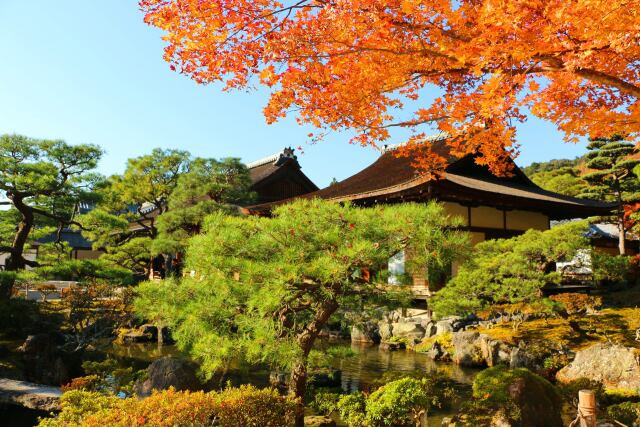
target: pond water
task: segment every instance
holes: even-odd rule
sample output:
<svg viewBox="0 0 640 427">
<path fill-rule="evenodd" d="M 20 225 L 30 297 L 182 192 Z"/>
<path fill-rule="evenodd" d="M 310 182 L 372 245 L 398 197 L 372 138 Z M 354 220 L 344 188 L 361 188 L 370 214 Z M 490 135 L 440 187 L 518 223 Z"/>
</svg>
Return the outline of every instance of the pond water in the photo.
<svg viewBox="0 0 640 427">
<path fill-rule="evenodd" d="M 386 374 L 419 371 L 429 372 L 434 371 L 441 371 L 458 384 L 459 397 L 448 410 L 435 411 L 429 418 L 429 426 L 440 426 L 443 417 L 455 414 L 461 401 L 469 397 L 471 384 L 479 370 L 466 369 L 450 363 L 435 362 L 423 354 L 410 351 L 382 351 L 376 346 L 354 344 L 348 342 L 322 342 L 321 347 L 335 345 L 350 346 L 356 355 L 351 357 L 337 358 L 331 361 L 331 366 L 342 371 L 342 389 L 347 392 L 367 389 L 378 382 Z M 130 344 L 126 345 L 115 345 L 107 352 L 113 357 L 128 365 L 140 369 L 144 368 L 153 360 L 165 356 L 186 357 L 174 346 L 167 346 L 159 347 L 154 344 Z M 260 386 L 269 386 L 269 370 L 265 368 L 253 368 L 249 370 L 244 370 L 237 367 L 230 375 L 233 384 L 250 383 Z"/>
<path fill-rule="evenodd" d="M 443 372 L 457 383 L 460 396 L 450 409 L 435 411 L 429 418 L 429 426 L 440 426 L 442 418 L 454 414 L 461 400 L 469 396 L 471 383 L 478 371 L 462 368 L 456 365 L 431 361 L 426 355 L 409 351 L 397 351 L 391 352 L 378 350 L 377 346 L 365 346 L 348 343 L 326 343 L 322 345 L 350 345 L 356 355 L 344 358 L 337 358 L 331 361 L 332 367 L 342 370 L 342 390 L 349 392 L 366 389 L 380 379 L 387 373 L 396 373 L 418 371 L 428 372 L 438 370 Z M 130 366 L 136 369 L 144 369 L 154 360 L 164 356 L 185 357 L 176 347 L 171 345 L 159 346 L 155 344 L 136 344 L 118 345 L 114 344 L 106 350 L 107 354 L 117 359 L 122 366 Z M 269 369 L 263 368 L 241 369 L 237 367 L 230 375 L 234 384 L 243 383 L 250 383 L 260 386 L 267 386 L 269 382 Z M 34 425 L 35 418 L 29 411 L 25 411 L 23 420 L 14 420 L 13 425 L 17 427 Z"/>
</svg>

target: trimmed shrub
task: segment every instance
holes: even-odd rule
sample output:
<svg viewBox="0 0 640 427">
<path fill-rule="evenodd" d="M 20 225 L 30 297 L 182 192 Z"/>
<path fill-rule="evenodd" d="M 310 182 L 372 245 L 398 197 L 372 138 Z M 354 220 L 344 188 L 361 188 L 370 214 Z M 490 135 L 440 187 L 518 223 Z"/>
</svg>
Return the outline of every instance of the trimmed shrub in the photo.
<svg viewBox="0 0 640 427">
<path fill-rule="evenodd" d="M 341 397 L 338 403 L 338 408 L 340 416 L 345 423 L 350 427 L 363 427 L 367 426 L 365 412 L 366 414 L 366 396 L 361 392 L 355 392 Z"/>
<path fill-rule="evenodd" d="M 322 391 L 317 391 L 313 397 L 313 400 L 309 403 L 309 407 L 318 413 L 327 416 L 332 414 L 338 410 L 338 403 L 343 395 L 339 393 L 329 391 L 321 390 Z"/>
<path fill-rule="evenodd" d="M 432 401 L 433 397 L 425 387 L 422 381 L 412 378 L 405 378 L 391 382 L 372 393 L 367 399 L 366 410 L 366 417 L 370 426 L 413 426 L 418 422 L 422 413 L 427 411 L 432 405 Z"/>
<path fill-rule="evenodd" d="M 618 422 L 622 423 L 627 426 L 640 426 L 640 403 L 626 402 L 610 406 L 607 409 L 607 413 L 609 417 Z"/>
<path fill-rule="evenodd" d="M 631 262 L 631 257 L 625 256 L 615 256 L 593 250 L 591 255 L 594 280 L 599 284 L 604 286 L 628 282 L 632 267 Z"/>
<path fill-rule="evenodd" d="M 443 374 L 435 373 L 433 374 L 425 374 L 421 377 L 407 377 L 389 382 L 367 396 L 359 392 L 344 396 L 338 401 L 338 409 L 343 420 L 351 427 L 367 427 L 416 426 L 423 413 L 428 413 L 431 409 L 443 407 L 453 397 L 454 393 L 450 380 L 444 378 Z"/>
<path fill-rule="evenodd" d="M 557 389 L 548 381 L 524 368 L 510 369 L 504 366 L 496 366 L 480 372 L 476 377 L 473 384 L 473 397 L 478 402 L 475 409 L 491 413 L 502 412 L 510 421 L 518 421 L 535 414 L 550 424 L 541 421 L 540 425 L 554 425 L 552 421 L 560 419 L 561 405 L 561 396 Z"/>
<path fill-rule="evenodd" d="M 95 259 L 93 260 L 68 260 L 49 266 L 44 266 L 37 269 L 38 274 L 47 280 L 59 280 L 85 282 L 104 281 L 119 285 L 130 285 L 134 283 L 132 271 L 123 268 L 114 266 L 106 261 L 101 259 Z"/>
<path fill-rule="evenodd" d="M 602 306 L 603 301 L 601 297 L 578 293 L 563 293 L 550 296 L 550 299 L 561 304 L 564 308 L 567 314 L 576 314 L 585 313 L 589 311 L 592 311 Z"/>
<path fill-rule="evenodd" d="M 290 397 L 279 395 L 274 389 L 258 389 L 252 386 L 242 386 L 238 388 L 229 388 L 223 391 L 211 393 L 168 390 L 154 393 L 148 398 L 141 400 L 134 398 L 120 399 L 94 392 L 74 390 L 64 394 L 61 401 L 62 410 L 56 418 L 41 420 L 39 427 L 70 427 L 74 426 L 93 427 L 111 426 L 116 427 L 144 426 L 148 427 L 216 425 L 222 427 L 287 427 L 293 425 L 298 402 Z"/>
</svg>

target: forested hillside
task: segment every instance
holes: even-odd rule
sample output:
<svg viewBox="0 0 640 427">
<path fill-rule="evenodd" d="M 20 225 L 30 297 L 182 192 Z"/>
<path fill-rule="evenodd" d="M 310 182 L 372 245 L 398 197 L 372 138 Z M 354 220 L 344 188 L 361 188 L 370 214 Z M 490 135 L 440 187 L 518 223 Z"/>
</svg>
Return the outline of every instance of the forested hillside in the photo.
<svg viewBox="0 0 640 427">
<path fill-rule="evenodd" d="M 585 157 L 578 157 L 574 159 L 554 159 L 547 162 L 535 162 L 528 166 L 521 169 L 536 184 L 545 189 L 570 196 L 578 196 L 584 189 L 587 183 L 579 177 L 584 170 Z"/>
</svg>

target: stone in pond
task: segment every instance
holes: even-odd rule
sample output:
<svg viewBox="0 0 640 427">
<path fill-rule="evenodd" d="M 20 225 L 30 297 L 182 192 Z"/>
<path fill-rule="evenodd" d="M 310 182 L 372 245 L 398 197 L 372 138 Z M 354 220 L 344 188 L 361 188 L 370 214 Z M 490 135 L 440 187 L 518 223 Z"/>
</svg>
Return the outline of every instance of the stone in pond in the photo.
<svg viewBox="0 0 640 427">
<path fill-rule="evenodd" d="M 319 416 L 316 415 L 312 416 L 306 416 L 304 419 L 304 423 L 305 427 L 336 427 L 335 421 L 328 417 L 324 416 Z"/>
<path fill-rule="evenodd" d="M 351 341 L 361 343 L 377 343 L 380 341 L 380 337 L 377 324 L 371 322 L 367 322 L 352 326 L 351 337 Z"/>
<path fill-rule="evenodd" d="M 393 336 L 404 338 L 408 338 L 412 340 L 416 340 L 418 341 L 425 337 L 425 329 L 418 323 L 408 323 L 393 323 L 392 326 Z"/>
<path fill-rule="evenodd" d="M 196 365 L 190 362 L 170 357 L 164 357 L 153 362 L 148 368 L 148 378 L 142 382 L 138 380 L 134 386 L 134 393 L 140 397 L 146 397 L 150 395 L 153 390 L 165 390 L 172 386 L 177 390 L 199 390 L 201 386 L 196 374 Z"/>
<path fill-rule="evenodd" d="M 405 349 L 406 346 L 404 342 L 385 341 L 380 344 L 379 349 L 385 351 L 395 351 Z"/>
</svg>

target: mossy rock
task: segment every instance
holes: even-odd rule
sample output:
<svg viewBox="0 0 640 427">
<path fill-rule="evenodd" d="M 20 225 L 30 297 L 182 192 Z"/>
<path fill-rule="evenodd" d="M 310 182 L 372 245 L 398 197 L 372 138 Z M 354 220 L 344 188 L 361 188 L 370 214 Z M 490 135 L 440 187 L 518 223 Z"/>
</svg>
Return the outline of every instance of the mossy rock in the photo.
<svg viewBox="0 0 640 427">
<path fill-rule="evenodd" d="M 319 416 L 313 415 L 315 416 L 306 416 L 304 419 L 304 423 L 305 427 L 336 427 L 336 422 L 329 417 L 325 416 Z"/>
<path fill-rule="evenodd" d="M 562 406 L 561 396 L 557 389 L 548 381 L 524 368 L 512 369 L 502 366 L 498 366 L 484 370 L 478 374 L 473 385 L 473 397 L 479 401 L 483 407 L 493 412 L 504 411 L 506 417 L 520 427 L 561 427 L 563 423 L 561 418 Z"/>
</svg>

